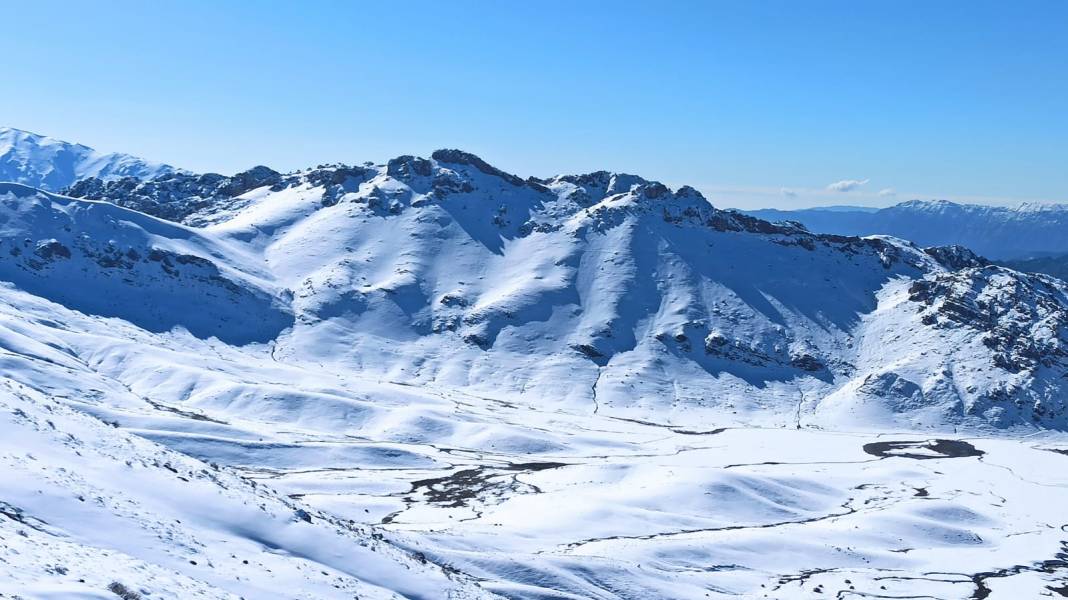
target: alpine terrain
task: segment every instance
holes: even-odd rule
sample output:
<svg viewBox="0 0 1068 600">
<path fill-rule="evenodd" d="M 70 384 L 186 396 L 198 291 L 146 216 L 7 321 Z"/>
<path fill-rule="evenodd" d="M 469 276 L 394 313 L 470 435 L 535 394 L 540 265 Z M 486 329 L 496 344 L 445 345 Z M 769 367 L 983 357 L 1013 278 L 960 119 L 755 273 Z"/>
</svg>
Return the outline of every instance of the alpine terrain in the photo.
<svg viewBox="0 0 1068 600">
<path fill-rule="evenodd" d="M 522 179 L 461 150 L 281 173 L 262 166 L 231 176 L 191 173 L 4 129 L 0 141 L 0 261 L 0 597 L 59 598 L 1018 598 L 1068 596 L 1068 370 L 1068 283 L 990 263 L 991 246 L 943 244 L 941 239 L 813 233 L 797 222 L 774 222 L 717 207 L 698 192 L 611 171 Z M 1028 252 L 1052 243 L 1033 234 Z"/>
</svg>

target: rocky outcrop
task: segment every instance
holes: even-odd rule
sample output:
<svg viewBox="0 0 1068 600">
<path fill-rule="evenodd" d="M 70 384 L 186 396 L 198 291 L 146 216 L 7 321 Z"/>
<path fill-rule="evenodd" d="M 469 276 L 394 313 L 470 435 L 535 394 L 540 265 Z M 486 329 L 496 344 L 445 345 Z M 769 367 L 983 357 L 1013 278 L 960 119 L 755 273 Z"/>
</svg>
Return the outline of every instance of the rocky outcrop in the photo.
<svg viewBox="0 0 1068 600">
<path fill-rule="evenodd" d="M 983 344 L 995 351 L 997 365 L 1011 372 L 1033 370 L 1041 366 L 1067 368 L 1068 364 L 1068 297 L 1062 282 L 1045 276 L 1028 275 L 996 266 L 989 266 L 939 274 L 914 282 L 909 289 L 910 300 L 920 304 L 924 323 L 934 327 L 964 326 L 982 333 Z"/>
<path fill-rule="evenodd" d="M 220 203 L 260 187 L 278 185 L 283 178 L 280 174 L 266 167 L 259 166 L 230 177 L 212 173 L 196 175 L 181 172 L 168 174 L 146 181 L 130 177 L 110 181 L 94 178 L 83 179 L 63 191 L 68 196 L 92 200 L 105 201 L 171 221 L 184 222 L 194 215 L 217 208 Z"/>
<path fill-rule="evenodd" d="M 942 266 L 950 270 L 957 270 L 975 267 L 981 267 L 991 264 L 987 260 L 981 257 L 969 249 L 959 245 L 951 245 L 949 246 L 938 246 L 925 248 L 924 252 L 933 258 Z"/>
</svg>

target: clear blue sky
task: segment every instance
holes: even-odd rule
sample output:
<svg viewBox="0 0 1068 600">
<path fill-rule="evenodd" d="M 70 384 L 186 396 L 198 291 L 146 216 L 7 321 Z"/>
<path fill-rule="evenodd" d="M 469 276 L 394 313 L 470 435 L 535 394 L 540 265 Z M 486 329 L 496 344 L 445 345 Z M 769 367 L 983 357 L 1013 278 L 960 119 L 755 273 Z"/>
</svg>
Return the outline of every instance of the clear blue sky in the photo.
<svg viewBox="0 0 1068 600">
<path fill-rule="evenodd" d="M 262 163 L 284 171 L 325 162 L 380 162 L 398 154 L 427 154 L 437 147 L 461 147 L 522 176 L 604 169 L 633 172 L 674 185 L 693 184 L 722 206 L 800 206 L 816 204 L 884 204 L 917 196 L 1008 203 L 1023 199 L 1068 201 L 1068 4 L 1065 0 L 994 2 L 937 1 L 537 2 L 168 2 L 2 1 L 0 123 L 108 150 L 123 151 L 201 171 L 232 172 Z M 827 185 L 840 180 L 869 180 L 847 192 L 827 191 Z"/>
</svg>

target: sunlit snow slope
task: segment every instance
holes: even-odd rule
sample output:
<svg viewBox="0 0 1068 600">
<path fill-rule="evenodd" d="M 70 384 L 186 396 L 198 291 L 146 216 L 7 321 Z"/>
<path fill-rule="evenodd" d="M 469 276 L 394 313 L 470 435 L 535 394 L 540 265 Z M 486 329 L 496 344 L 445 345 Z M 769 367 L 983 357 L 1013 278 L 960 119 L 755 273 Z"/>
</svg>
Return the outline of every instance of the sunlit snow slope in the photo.
<svg viewBox="0 0 1068 600">
<path fill-rule="evenodd" d="M 902 240 L 821 235 L 713 208 L 698 192 L 607 172 L 526 180 L 501 172 L 471 154 L 448 150 L 361 167 L 330 166 L 284 175 L 260 168 L 230 178 L 177 174 L 145 182 L 79 184 L 84 200 L 0 183 L 0 346 L 4 475 L 0 571 L 14 582 L 0 593 L 73 593 L 106 598 L 112 581 L 151 597 L 267 597 L 285 585 L 310 597 L 365 596 L 558 598 L 863 597 L 1009 598 L 1061 592 L 1065 574 L 1062 478 L 1068 360 L 1068 300 L 1063 282 L 992 266 L 962 247 L 921 249 Z M 34 501 L 46 482 L 50 501 Z"/>
<path fill-rule="evenodd" d="M 260 175 L 262 186 L 205 206 L 197 195 L 195 212 L 182 211 L 183 198 L 172 191 L 189 184 L 192 175 L 135 187 L 85 185 L 95 199 L 157 207 L 160 213 L 187 214 L 204 226 L 196 234 L 259 260 L 254 267 L 287 305 L 294 326 L 275 336 L 275 357 L 286 362 L 328 364 L 405 381 L 445 385 L 583 410 L 611 410 L 615 414 L 681 420 L 702 412 L 753 422 L 791 423 L 814 412 L 820 422 L 871 426 L 887 422 L 946 429 L 959 424 L 1065 428 L 1066 298 L 1062 283 L 995 267 L 959 247 L 922 250 L 896 239 L 815 235 L 790 224 L 777 225 L 714 208 L 692 188 L 676 190 L 632 176 L 606 173 L 523 181 L 460 151 L 438 151 L 432 159 L 401 157 L 379 167 L 329 167 L 287 176 Z M 212 182 L 213 190 L 246 183 Z"/>
<path fill-rule="evenodd" d="M 172 166 L 150 162 L 129 155 L 117 153 L 103 153 L 80 144 L 73 144 L 52 138 L 8 127 L 0 127 L 0 181 L 21 183 L 46 190 L 58 191 L 84 178 L 95 177 L 109 180 L 124 177 L 145 179 L 176 171 Z"/>
</svg>

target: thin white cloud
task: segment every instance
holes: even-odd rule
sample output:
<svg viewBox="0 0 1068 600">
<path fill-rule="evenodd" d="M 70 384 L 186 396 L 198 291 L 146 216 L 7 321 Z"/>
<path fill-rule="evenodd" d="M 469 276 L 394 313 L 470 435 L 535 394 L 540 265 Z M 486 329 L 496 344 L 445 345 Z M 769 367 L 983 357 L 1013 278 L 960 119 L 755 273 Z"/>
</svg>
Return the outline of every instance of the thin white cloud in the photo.
<svg viewBox="0 0 1068 600">
<path fill-rule="evenodd" d="M 855 190 L 866 184 L 870 181 L 869 179 L 859 180 L 847 180 L 849 179 L 835 182 L 828 185 L 827 188 L 829 191 L 842 192 L 847 192 Z"/>
<path fill-rule="evenodd" d="M 884 188 L 878 192 L 878 195 L 882 197 L 892 197 L 897 195 L 897 191 L 893 188 Z"/>
</svg>

